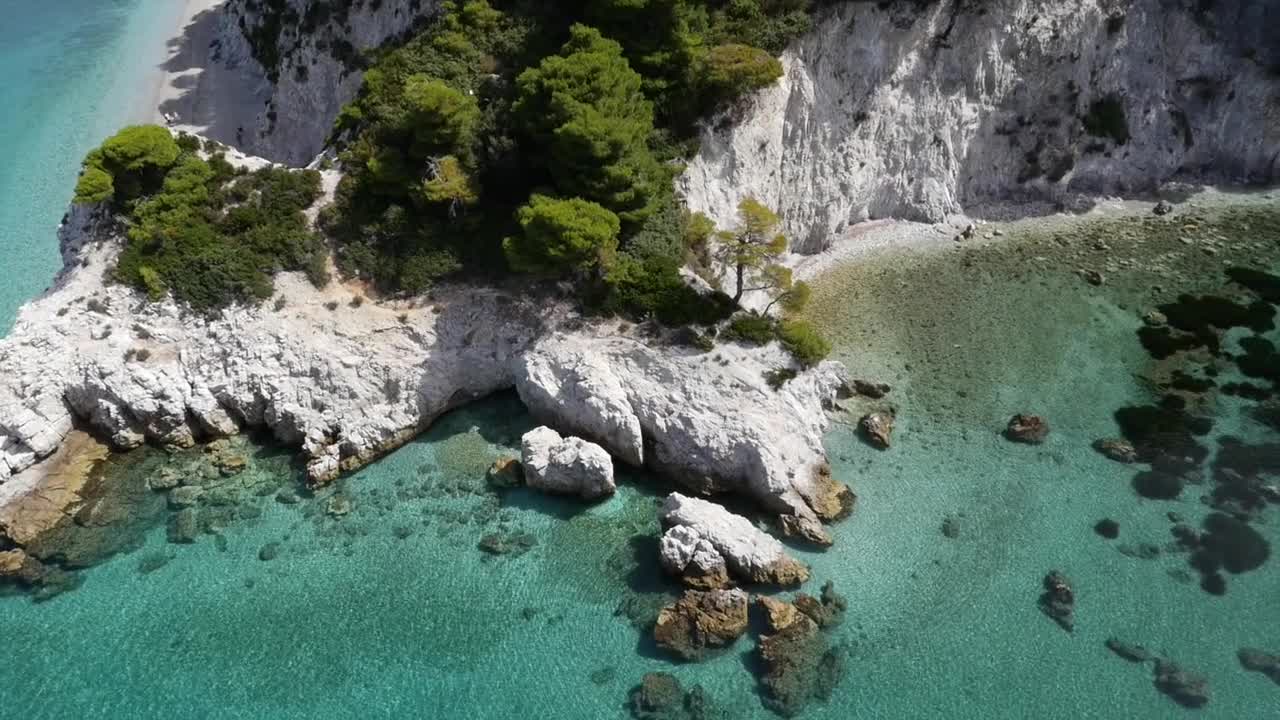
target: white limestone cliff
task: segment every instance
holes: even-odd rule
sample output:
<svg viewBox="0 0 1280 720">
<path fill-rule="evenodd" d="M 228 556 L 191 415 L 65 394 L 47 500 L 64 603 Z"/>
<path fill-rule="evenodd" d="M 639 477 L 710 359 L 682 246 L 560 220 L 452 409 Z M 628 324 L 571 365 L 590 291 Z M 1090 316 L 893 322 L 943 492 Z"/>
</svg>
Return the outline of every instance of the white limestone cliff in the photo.
<svg viewBox="0 0 1280 720">
<path fill-rule="evenodd" d="M 867 219 L 888 217 L 935 222 L 960 211 L 999 214 L 998 205 L 1043 202 L 1049 209 L 1097 195 L 1142 193 L 1171 180 L 1230 182 L 1280 182 L 1280 45 L 1275 42 L 1280 5 L 1256 0 L 1222 0 L 1211 4 L 1174 0 L 900 0 L 836 3 L 819 13 L 815 28 L 783 54 L 785 75 L 779 82 L 707 126 L 699 152 L 679 181 L 689 206 L 730 227 L 739 199 L 751 195 L 779 211 L 796 252 L 818 252 L 847 226 Z M 1083 122 L 1097 103 L 1111 98 L 1121 105 L 1129 138 L 1124 144 L 1089 134 Z"/>
</svg>

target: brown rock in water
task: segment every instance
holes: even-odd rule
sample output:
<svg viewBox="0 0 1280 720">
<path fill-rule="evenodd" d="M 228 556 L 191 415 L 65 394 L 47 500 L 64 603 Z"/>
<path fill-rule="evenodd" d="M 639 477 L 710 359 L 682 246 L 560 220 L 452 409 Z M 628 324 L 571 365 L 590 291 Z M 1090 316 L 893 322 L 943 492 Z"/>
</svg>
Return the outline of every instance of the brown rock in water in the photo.
<svg viewBox="0 0 1280 720">
<path fill-rule="evenodd" d="M 1171 661 L 1160 659 L 1156 661 L 1154 683 L 1159 690 L 1184 707 L 1193 708 L 1202 707 L 1210 701 L 1210 690 L 1207 677 L 1200 673 L 1185 669 Z"/>
<path fill-rule="evenodd" d="M 840 621 L 847 607 L 847 603 L 845 599 L 834 591 L 834 584 L 830 580 L 822 586 L 820 600 L 803 593 L 797 593 L 793 601 L 794 607 L 815 622 L 819 628 L 825 629 L 835 625 Z"/>
<path fill-rule="evenodd" d="M 795 717 L 811 700 L 828 698 L 839 680 L 843 670 L 843 657 L 840 651 L 831 647 L 815 622 L 802 613 L 796 612 L 793 621 L 772 634 L 761 637 L 758 648 L 762 671 L 760 680 L 765 696 L 764 702 L 769 709 L 785 717 Z"/>
<path fill-rule="evenodd" d="M 702 591 L 688 590 L 681 599 L 661 610 L 654 628 L 654 638 L 659 646 L 674 653 L 687 660 L 700 660 L 715 651 L 729 646 L 746 631 L 748 623 L 748 595 L 740 589 Z"/>
<path fill-rule="evenodd" d="M 632 690 L 630 698 L 630 707 L 633 717 L 642 720 L 676 717 L 683 708 L 685 694 L 678 680 L 668 673 L 655 672 L 644 674 L 641 684 Z"/>
<path fill-rule="evenodd" d="M 518 459 L 512 458 L 503 458 L 494 462 L 488 471 L 486 478 L 489 485 L 496 488 L 508 488 L 517 487 L 524 484 L 523 469 Z"/>
<path fill-rule="evenodd" d="M 1012 417 L 1007 426 L 1005 433 L 1006 438 L 1012 441 L 1030 444 L 1038 444 L 1043 443 L 1049 432 L 1049 426 L 1046 420 L 1036 415 L 1024 414 L 1017 414 Z"/>
<path fill-rule="evenodd" d="M 1127 440 L 1116 438 L 1108 438 L 1095 441 L 1092 446 L 1096 451 L 1114 461 L 1129 464 L 1137 462 L 1139 458 L 1136 448 Z"/>
<path fill-rule="evenodd" d="M 757 605 L 765 611 L 767 624 L 771 632 L 777 632 L 795 622 L 800 613 L 796 606 L 791 603 L 765 596 L 759 596 L 756 600 Z"/>
<path fill-rule="evenodd" d="M 892 411 L 877 411 L 865 415 L 859 422 L 859 429 L 871 444 L 881 449 L 886 449 L 890 447 L 892 434 L 894 427 L 895 417 Z"/>
<path fill-rule="evenodd" d="M 1056 622 L 1064 629 L 1071 633 L 1074 626 L 1074 592 L 1068 579 L 1061 573 L 1055 570 L 1050 572 L 1044 579 L 1043 584 L 1045 590 L 1040 597 L 1039 603 L 1042 611 Z"/>
<path fill-rule="evenodd" d="M 8 537 L 14 544 L 25 547 L 69 517 L 84 500 L 85 487 L 89 481 L 92 470 L 108 456 L 109 448 L 82 431 L 72 431 L 54 454 L 44 461 L 5 480 L 6 490 L 18 489 L 12 499 L 0 506 L 0 536 Z"/>
<path fill-rule="evenodd" d="M 9 577 L 15 577 L 19 575 L 27 558 L 26 553 L 20 549 L 11 549 L 13 550 L 0 551 L 0 578 Z"/>
<path fill-rule="evenodd" d="M 856 506 L 857 496 L 849 487 L 833 478 L 830 465 L 823 462 L 815 471 L 812 496 L 806 498 L 819 519 L 826 522 L 832 522 L 843 519 L 851 515 Z M 817 544 L 827 546 L 831 545 L 831 538 L 819 523 L 814 527 L 805 526 L 804 531 L 795 533 L 797 535 Z"/>
</svg>

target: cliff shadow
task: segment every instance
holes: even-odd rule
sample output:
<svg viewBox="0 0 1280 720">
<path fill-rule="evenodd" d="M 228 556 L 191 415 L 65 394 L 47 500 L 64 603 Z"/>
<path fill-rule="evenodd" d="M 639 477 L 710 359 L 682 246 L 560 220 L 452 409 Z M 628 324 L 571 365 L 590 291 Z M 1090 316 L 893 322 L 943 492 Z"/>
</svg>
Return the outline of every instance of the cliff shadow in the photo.
<svg viewBox="0 0 1280 720">
<path fill-rule="evenodd" d="M 270 87 L 257 62 L 249 58 L 238 64 L 227 58 L 219 32 L 223 17 L 222 5 L 200 12 L 190 19 L 179 34 L 168 42 L 168 58 L 158 68 L 165 73 L 159 92 L 158 109 L 177 128 L 195 132 L 222 143 L 238 147 L 244 146 L 245 133 L 255 132 L 259 124 L 258 116 L 267 106 L 269 95 L 253 89 L 265 90 Z"/>
</svg>

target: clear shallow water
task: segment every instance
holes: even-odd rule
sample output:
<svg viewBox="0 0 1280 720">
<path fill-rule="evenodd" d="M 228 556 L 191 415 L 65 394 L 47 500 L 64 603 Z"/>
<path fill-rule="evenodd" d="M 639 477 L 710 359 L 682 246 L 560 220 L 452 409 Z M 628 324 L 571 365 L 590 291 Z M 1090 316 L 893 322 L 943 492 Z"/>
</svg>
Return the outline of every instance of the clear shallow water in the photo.
<svg viewBox="0 0 1280 720">
<path fill-rule="evenodd" d="M 853 517 L 834 528 L 837 546 L 825 553 L 800 553 L 815 567 L 810 592 L 831 578 L 851 607 L 835 638 L 849 649 L 846 676 L 829 703 L 812 705 L 803 717 L 1079 718 L 1270 717 L 1280 698 L 1280 686 L 1240 668 L 1234 654 L 1241 645 L 1280 650 L 1275 601 L 1280 595 L 1280 564 L 1230 578 L 1227 595 L 1218 598 L 1169 575 L 1188 569 L 1184 553 L 1143 561 L 1120 553 L 1121 543 L 1168 543 L 1169 510 L 1197 523 L 1208 511 L 1191 485 L 1177 502 L 1142 500 L 1130 487 L 1134 468 L 1109 461 L 1089 449 L 1093 439 L 1116 435 L 1115 408 L 1149 401 L 1151 364 L 1135 337 L 1142 313 L 1177 290 L 1217 290 L 1221 278 L 1196 247 L 1148 241 L 1137 270 L 1110 273 L 1107 286 L 1091 289 L 1071 272 L 1077 266 L 1119 261 L 1137 242 L 1114 236 L 1106 261 L 1072 233 L 1063 247 L 1049 238 L 1017 239 L 993 249 L 879 257 L 827 277 L 817 288 L 812 314 L 828 328 L 853 374 L 892 383 L 900 420 L 891 451 L 872 451 L 841 424 L 828 437 L 836 475 L 856 488 L 861 502 Z M 634 591 L 660 588 L 654 574 L 657 490 L 647 478 L 628 476 L 615 499 L 590 507 L 515 491 L 499 497 L 485 488 L 483 474 L 493 460 L 511 452 L 532 422 L 512 397 L 498 397 L 450 415 L 423 438 L 347 479 L 337 491 L 354 499 L 354 511 L 341 520 L 327 517 L 325 496 L 290 505 L 245 494 L 262 515 L 227 524 L 224 549 L 208 534 L 191 546 L 168 545 L 162 526 L 147 534 L 144 548 L 87 571 L 83 587 L 37 606 L 22 598 L 0 599 L 0 630 L 12 662 L 0 664 L 6 715 L 23 718 L 100 717 L 246 717 L 624 718 L 626 693 L 644 672 L 666 669 L 688 684 L 701 683 L 728 718 L 766 718 L 749 671 L 752 640 L 705 664 L 668 663 L 617 609 Z M 1149 666 L 1130 665 L 1104 649 L 1110 635 L 1136 642 L 1210 676 L 1214 698 L 1204 710 L 1186 712 L 1155 691 Z M 1066 634 L 1037 609 L 1041 578 L 1052 568 L 1066 572 L 1077 590 L 1076 631 Z M 997 435 L 1010 413 L 1042 413 L 1054 427 L 1047 444 L 1037 447 L 1012 445 Z M 538 544 L 520 557 L 488 557 L 475 546 L 493 532 L 532 534 Z M 247 483 L 288 484 L 297 472 L 284 457 L 265 452 L 246 473 Z M 1221 431 L 1258 441 L 1269 436 L 1225 398 L 1213 408 Z M 1256 248 L 1214 258 L 1275 263 L 1278 238 L 1269 236 Z M 1120 521 L 1120 539 L 1106 542 L 1091 529 L 1104 516 Z M 1258 528 L 1280 549 L 1274 510 Z M 944 516 L 957 518 L 961 535 L 947 540 L 939 530 Z M 139 564 L 160 554 L 168 563 L 144 575 Z M 278 558 L 263 562 L 258 552 L 278 542 Z M 845 423 L 867 408 L 854 402 Z"/>
<path fill-rule="evenodd" d="M 144 80 L 164 58 L 165 41 L 179 19 L 184 0 L 59 0 L 55 2 L 0 0 L 0 113 L 0 226 L 0 334 L 8 332 L 18 307 L 46 287 L 60 265 L 55 230 L 70 200 L 81 159 L 88 151 L 125 123 L 149 120 L 152 87 Z"/>
</svg>

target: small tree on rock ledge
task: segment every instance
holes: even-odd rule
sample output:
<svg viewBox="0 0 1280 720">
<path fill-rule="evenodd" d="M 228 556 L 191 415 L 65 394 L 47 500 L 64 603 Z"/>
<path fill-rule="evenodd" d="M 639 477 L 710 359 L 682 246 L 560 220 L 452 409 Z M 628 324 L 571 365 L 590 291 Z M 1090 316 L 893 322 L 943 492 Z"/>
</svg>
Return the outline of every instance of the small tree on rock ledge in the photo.
<svg viewBox="0 0 1280 720">
<path fill-rule="evenodd" d="M 780 220 L 774 212 L 753 198 L 749 197 L 742 200 L 738 205 L 739 224 L 734 230 L 717 232 L 714 258 L 721 268 L 732 274 L 734 285 L 733 301 L 738 304 L 747 291 L 766 291 L 772 299 L 765 309 L 766 313 L 777 303 L 781 302 L 788 310 L 798 311 L 808 299 L 810 289 L 803 283 L 793 283 L 791 270 L 778 262 L 787 251 L 788 239 L 778 231 Z"/>
</svg>

